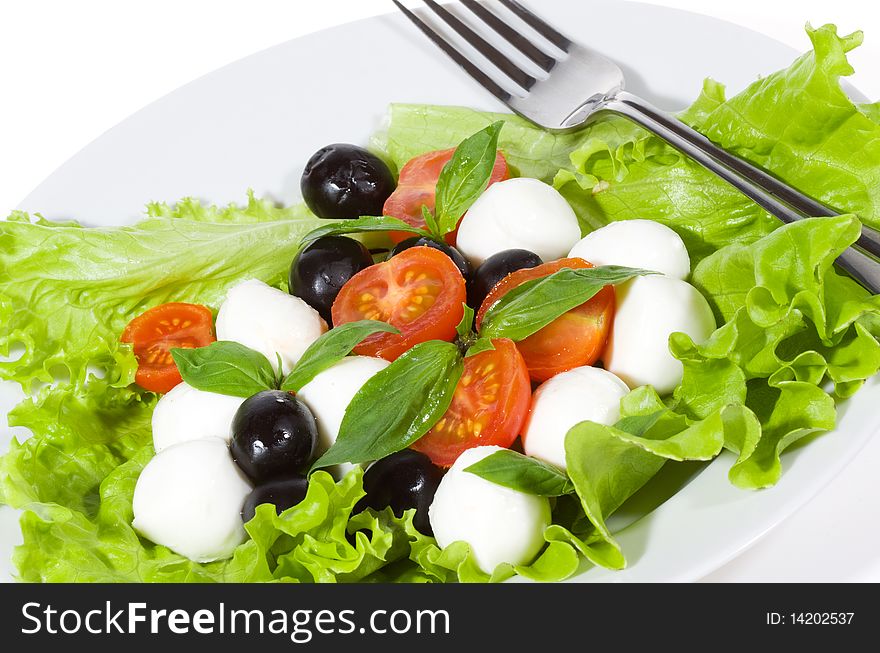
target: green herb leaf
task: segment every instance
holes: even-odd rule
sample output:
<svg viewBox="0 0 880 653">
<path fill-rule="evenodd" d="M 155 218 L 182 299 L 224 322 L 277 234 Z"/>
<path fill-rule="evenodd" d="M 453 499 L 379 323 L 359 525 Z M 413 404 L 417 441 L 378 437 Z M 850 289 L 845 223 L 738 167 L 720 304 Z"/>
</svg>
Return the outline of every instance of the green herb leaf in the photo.
<svg viewBox="0 0 880 653">
<path fill-rule="evenodd" d="M 279 387 L 283 379 L 283 361 L 280 352 L 275 351 L 276 358 L 275 373 L 275 387 Z"/>
<path fill-rule="evenodd" d="M 406 448 L 427 432 L 442 416 L 448 408 L 463 368 L 462 358 L 455 344 L 439 341 L 429 341 L 417 345 L 368 380 L 351 401 L 344 416 L 336 442 L 311 468 L 316 469 L 346 462 L 357 463 L 378 459 Z"/>
<path fill-rule="evenodd" d="M 463 470 L 472 473 L 496 484 L 529 494 L 541 496 L 559 496 L 574 492 L 574 486 L 565 473 L 552 465 L 514 451 L 505 449 L 494 453 Z"/>
<path fill-rule="evenodd" d="M 463 305 L 463 316 L 456 328 L 457 334 L 462 338 L 466 338 L 472 335 L 473 331 L 474 314 L 474 310 L 464 302 Z"/>
<path fill-rule="evenodd" d="M 486 189 L 496 160 L 499 133 L 504 123 L 497 121 L 462 141 L 440 173 L 436 187 L 435 214 L 441 236 L 454 230 L 463 214 L 467 211 L 480 194 Z"/>
<path fill-rule="evenodd" d="M 429 231 L 411 225 L 397 218 L 386 216 L 364 216 L 360 218 L 327 223 L 309 232 L 302 238 L 303 247 L 322 237 L 367 232 L 403 231 L 426 237 L 433 237 Z"/>
<path fill-rule="evenodd" d="M 264 355 L 236 342 L 228 341 L 217 341 L 207 346 L 193 349 L 174 348 L 170 351 L 184 381 L 193 387 L 200 390 L 239 397 L 249 397 L 261 391 L 274 388 L 276 380 L 273 368 Z"/>
<path fill-rule="evenodd" d="M 496 349 L 490 338 L 480 337 L 468 348 L 465 357 L 470 357 L 486 351 L 490 351 Z"/>
<path fill-rule="evenodd" d="M 655 273 L 649 271 L 618 266 L 601 266 L 587 269 L 563 269 L 543 278 L 530 280 L 511 290 L 488 309 L 481 326 L 480 336 L 488 338 L 509 338 L 515 341 L 520 341 L 536 332 L 560 316 L 590 299 L 605 286 L 619 284 L 637 276 Z"/>
<path fill-rule="evenodd" d="M 421 208 L 422 217 L 426 225 L 428 230 L 432 233 L 435 238 L 442 240 L 445 233 L 441 233 L 435 216 L 426 205 L 422 205 Z"/>
<path fill-rule="evenodd" d="M 384 322 L 372 320 L 361 320 L 336 326 L 323 334 L 308 347 L 290 373 L 283 381 L 281 385 L 282 390 L 297 392 L 317 375 L 345 357 L 361 342 L 370 335 L 382 332 L 399 334 L 398 329 Z"/>
</svg>

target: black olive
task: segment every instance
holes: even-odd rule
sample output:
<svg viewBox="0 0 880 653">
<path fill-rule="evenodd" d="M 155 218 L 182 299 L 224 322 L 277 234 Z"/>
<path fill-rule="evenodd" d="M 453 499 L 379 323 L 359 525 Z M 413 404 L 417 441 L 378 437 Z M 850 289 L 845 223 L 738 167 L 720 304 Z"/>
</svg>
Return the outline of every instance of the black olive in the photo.
<svg viewBox="0 0 880 653">
<path fill-rule="evenodd" d="M 366 471 L 363 477 L 363 484 L 366 494 L 355 507 L 355 514 L 369 507 L 379 511 L 390 505 L 395 515 L 399 517 L 408 509 L 416 508 L 413 524 L 423 534 L 432 535 L 428 512 L 443 473 L 425 454 L 407 449 L 390 455 L 375 462 Z"/>
<path fill-rule="evenodd" d="M 289 274 L 289 292 L 299 297 L 315 309 L 328 324 L 332 326 L 331 307 L 336 297 L 343 285 L 356 274 L 374 263 L 371 254 L 361 242 L 342 236 L 326 236 L 316 240 L 301 251 L 292 262 Z"/>
<path fill-rule="evenodd" d="M 246 498 L 242 510 L 242 519 L 246 523 L 254 517 L 257 506 L 263 504 L 274 504 L 277 515 L 299 503 L 305 498 L 308 488 L 308 479 L 304 476 L 297 473 L 288 478 L 278 479 L 256 486 Z"/>
<path fill-rule="evenodd" d="M 320 218 L 337 219 L 350 219 L 366 216 L 382 215 L 383 205 L 395 188 L 394 178 L 386 164 L 376 156 L 365 149 L 351 144 L 337 143 L 320 148 L 307 162 L 301 180 L 301 190 L 304 201 L 312 212 Z"/>
<path fill-rule="evenodd" d="M 470 278 L 471 274 L 471 269 L 469 263 L 461 253 L 455 248 L 446 243 L 422 236 L 415 236 L 399 242 L 390 252 L 387 258 L 389 259 L 395 255 L 413 247 L 424 246 L 433 248 L 447 255 L 453 262 L 466 280 Z"/>
<path fill-rule="evenodd" d="M 306 405 L 289 393 L 279 390 L 266 390 L 251 396 L 243 402 L 234 415 L 232 426 L 232 441 L 230 447 L 233 458 L 245 474 L 256 484 L 278 477 L 288 477 L 310 462 L 314 454 L 318 437 L 315 419 Z"/>
<path fill-rule="evenodd" d="M 516 270 L 535 267 L 543 263 L 542 259 L 535 253 L 522 249 L 512 249 L 499 252 L 487 258 L 475 271 L 468 286 L 468 304 L 477 311 L 495 285 L 508 275 Z"/>
</svg>

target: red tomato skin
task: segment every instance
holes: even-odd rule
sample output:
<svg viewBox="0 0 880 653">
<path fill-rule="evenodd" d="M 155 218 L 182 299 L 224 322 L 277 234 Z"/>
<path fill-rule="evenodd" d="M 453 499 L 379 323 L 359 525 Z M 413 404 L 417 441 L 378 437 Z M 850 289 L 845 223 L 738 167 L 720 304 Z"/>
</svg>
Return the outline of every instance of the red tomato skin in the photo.
<svg viewBox="0 0 880 653">
<path fill-rule="evenodd" d="M 599 359 L 605 349 L 612 325 L 615 305 L 615 291 L 613 286 L 606 286 L 585 304 L 570 311 L 553 322 L 537 333 L 517 343 L 518 348 L 529 365 L 529 374 L 533 381 L 542 382 L 564 371 L 584 365 L 591 365 Z M 597 326 L 599 333 L 597 338 L 589 339 L 571 338 L 571 332 L 582 328 L 591 329 L 593 325 Z M 552 345 L 548 346 L 548 342 L 560 342 L 559 349 Z"/>
<path fill-rule="evenodd" d="M 138 369 L 135 376 L 135 383 L 145 389 L 157 393 L 166 393 L 183 381 L 170 353 L 171 348 L 195 348 L 205 346 L 215 341 L 213 326 L 213 317 L 210 309 L 201 305 L 176 302 L 170 302 L 149 309 L 129 322 L 119 340 L 133 345 L 133 350 L 138 361 Z"/>
<path fill-rule="evenodd" d="M 162 370 L 149 370 L 139 367 L 135 375 L 135 383 L 144 389 L 159 394 L 165 394 L 171 390 L 183 381 L 179 371 L 175 365 L 173 368 L 169 367 Z"/>
<path fill-rule="evenodd" d="M 444 165 L 452 158 L 455 148 L 433 151 L 415 157 L 405 164 L 400 172 L 397 188 L 386 201 L 383 210 L 384 215 L 398 218 L 414 226 L 425 228 L 425 223 L 422 217 L 421 206 L 425 205 L 432 212 L 435 207 L 435 193 L 437 181 Z M 510 175 L 506 160 L 499 150 L 488 185 L 509 178 Z M 411 232 L 389 232 L 390 239 L 396 244 L 414 236 Z M 455 246 L 458 227 L 446 235 L 445 239 L 448 244 Z"/>
<path fill-rule="evenodd" d="M 587 302 L 571 310 L 537 332 L 516 344 L 525 361 L 532 381 L 542 382 L 564 371 L 596 362 L 604 350 L 613 322 L 615 303 L 615 294 L 613 286 L 606 286 Z M 488 309 L 511 289 L 528 280 L 543 277 L 565 268 L 582 269 L 593 267 L 591 263 L 579 258 L 564 258 L 535 267 L 515 271 L 500 281 L 490 292 L 477 312 L 476 325 L 478 330 Z"/>
<path fill-rule="evenodd" d="M 444 253 L 429 247 L 420 246 L 405 250 L 388 261 L 371 266 L 356 274 L 342 287 L 331 309 L 333 324 L 338 325 L 362 319 L 375 319 L 385 321 L 399 329 L 401 334 L 381 333 L 370 336 L 355 347 L 354 352 L 360 355 L 380 357 L 392 361 L 417 344 L 431 340 L 453 341 L 457 335 L 456 328 L 463 315 L 463 304 L 466 300 L 465 282 L 457 267 Z M 409 306 L 416 306 L 417 310 L 410 312 Z M 428 308 L 420 308 L 430 301 Z"/>
<path fill-rule="evenodd" d="M 512 341 L 508 339 L 497 339 L 492 341 L 495 348 L 464 359 L 464 370 L 455 391 L 451 405 L 442 418 L 428 433 L 414 443 L 411 448 L 428 455 L 435 464 L 445 467 L 451 466 L 463 451 L 477 446 L 494 445 L 509 448 L 521 432 L 528 414 L 531 398 L 531 386 L 525 362 Z M 497 367 L 487 373 L 492 376 L 476 376 L 481 368 L 485 369 L 488 364 L 493 364 Z M 497 397 L 488 413 L 480 412 L 488 410 L 485 401 L 493 396 Z M 480 389 L 485 390 L 489 395 L 474 396 Z M 475 433 L 474 426 L 478 421 L 481 425 L 480 431 Z M 485 385 L 476 387 L 484 379 L 488 379 Z M 458 434 L 459 425 L 463 433 Z"/>
</svg>

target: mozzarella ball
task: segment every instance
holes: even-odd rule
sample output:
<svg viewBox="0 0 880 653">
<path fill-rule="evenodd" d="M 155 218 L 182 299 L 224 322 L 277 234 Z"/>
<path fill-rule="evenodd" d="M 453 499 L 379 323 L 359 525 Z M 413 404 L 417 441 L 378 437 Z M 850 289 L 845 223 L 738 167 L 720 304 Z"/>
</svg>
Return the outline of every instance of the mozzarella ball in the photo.
<svg viewBox="0 0 880 653">
<path fill-rule="evenodd" d="M 716 328 L 713 312 L 703 295 L 687 282 L 669 277 L 655 275 L 636 278 L 616 288 L 616 311 L 612 329 L 603 359 L 606 368 L 618 376 L 632 388 L 649 384 L 661 395 L 671 393 L 682 380 L 683 366 L 669 351 L 668 342 L 671 333 L 680 332 L 687 334 L 698 344 L 703 343 Z"/>
<path fill-rule="evenodd" d="M 219 309 L 216 321 L 217 340 L 238 342 L 265 355 L 277 372 L 277 353 L 281 358 L 282 373 L 288 374 L 310 344 L 328 329 L 318 312 L 301 299 L 271 287 L 258 280 L 246 280 L 229 289 L 225 300 Z"/>
<path fill-rule="evenodd" d="M 464 541 L 468 543 L 478 565 L 483 571 L 490 574 L 500 563 L 526 564 L 532 561 L 544 544 L 543 532 L 551 523 L 550 504 L 548 498 L 526 494 L 491 482 L 464 470 L 501 448 L 496 446 L 481 446 L 464 451 L 441 480 L 429 512 L 429 520 L 439 547 L 446 547 L 457 541 Z"/>
<path fill-rule="evenodd" d="M 146 538 L 196 562 L 207 562 L 230 557 L 235 548 L 247 538 L 241 516 L 242 506 L 252 487 L 234 462 L 224 441 L 218 438 L 199 439 L 173 445 L 159 453 L 145 466 L 136 484 L 133 498 L 134 528 Z"/>
<path fill-rule="evenodd" d="M 686 279 L 690 272 L 690 260 L 686 247 L 678 234 L 663 224 L 649 220 L 634 219 L 614 222 L 592 232 L 579 241 L 570 251 L 568 256 L 581 258 L 597 266 L 606 265 L 617 265 L 654 271 L 674 278 Z"/>
<path fill-rule="evenodd" d="M 535 253 L 546 262 L 563 257 L 580 237 L 580 228 L 576 215 L 562 195 L 551 186 L 539 180 L 530 178 L 514 178 L 491 185 L 473 204 L 461 221 L 457 238 L 457 247 L 475 267 L 480 264 L 488 257 L 502 251 L 512 249 L 525 249 Z"/>
<path fill-rule="evenodd" d="M 523 447 L 526 454 L 566 470 L 565 439 L 568 431 L 578 423 L 589 420 L 604 425 L 611 425 L 618 421 L 620 413 L 620 401 L 629 391 L 627 385 L 612 373 L 600 368 L 585 366 L 562 372 L 542 384 L 533 395 L 529 417 L 523 432 Z"/>
<path fill-rule="evenodd" d="M 371 377 L 388 366 L 389 362 L 383 359 L 364 356 L 349 356 L 318 374 L 297 393 L 297 397 L 307 405 L 316 419 L 319 437 L 316 455 L 321 455 L 335 443 L 346 409 L 354 396 Z M 354 467 L 346 463 L 337 466 L 332 472 L 337 476 L 343 475 Z"/>
<path fill-rule="evenodd" d="M 229 442 L 231 438 L 231 429 L 233 417 L 245 398 L 236 397 L 198 390 L 183 381 L 160 398 L 155 407 L 152 417 L 152 431 L 154 448 L 157 453 L 170 446 L 182 442 L 210 437 L 217 437 Z"/>
</svg>

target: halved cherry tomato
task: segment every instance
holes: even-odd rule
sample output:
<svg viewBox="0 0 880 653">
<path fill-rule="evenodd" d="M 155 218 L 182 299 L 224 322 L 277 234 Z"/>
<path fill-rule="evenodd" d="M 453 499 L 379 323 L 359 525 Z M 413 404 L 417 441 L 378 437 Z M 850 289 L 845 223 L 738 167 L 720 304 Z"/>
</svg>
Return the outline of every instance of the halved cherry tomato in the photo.
<svg viewBox="0 0 880 653">
<path fill-rule="evenodd" d="M 359 272 L 343 285 L 332 306 L 331 313 L 334 326 L 363 319 L 386 321 L 397 328 L 400 334 L 380 333 L 368 337 L 354 349 L 357 354 L 380 357 L 392 361 L 416 344 L 430 340 L 453 340 L 456 335 L 456 327 L 462 318 L 466 292 L 462 274 L 447 255 L 431 247 L 417 246 L 403 251 L 385 262 L 371 266 Z"/>
<path fill-rule="evenodd" d="M 580 366 L 593 364 L 603 351 L 613 321 L 615 298 L 613 286 L 606 286 L 588 301 L 564 314 L 537 332 L 516 344 L 525 361 L 532 379 L 536 381 L 544 381 L 561 372 Z M 566 258 L 529 268 L 515 271 L 500 281 L 490 292 L 482 304 L 478 313 L 476 323 L 478 330 L 487 310 L 510 290 L 529 280 L 544 277 L 565 268 L 582 269 L 594 266 L 580 258 Z"/>
<path fill-rule="evenodd" d="M 436 465 L 450 466 L 465 449 L 485 445 L 510 446 L 519 434 L 527 416 L 531 397 L 531 388 L 525 362 L 512 341 L 508 339 L 497 339 L 492 341 L 495 348 L 464 359 L 464 369 L 453 396 L 452 403 L 443 416 L 429 432 L 413 444 L 412 448 L 428 455 Z"/>
<path fill-rule="evenodd" d="M 158 393 L 166 393 L 183 381 L 169 351 L 174 348 L 196 348 L 205 346 L 215 341 L 211 311 L 206 306 L 184 303 L 166 303 L 150 309 L 132 320 L 123 331 L 121 338 L 122 342 L 131 343 L 138 362 L 138 368 L 135 378 L 136 383 L 146 390 Z"/>
<path fill-rule="evenodd" d="M 436 184 L 443 166 L 453 157 L 455 148 L 444 150 L 432 151 L 414 158 L 404 165 L 400 172 L 397 188 L 385 202 L 383 210 L 384 215 L 395 217 L 417 227 L 425 227 L 421 208 L 423 204 L 430 210 L 434 210 Z M 509 170 L 504 156 L 499 152 L 488 184 L 509 178 Z M 411 232 L 390 232 L 390 237 L 396 244 L 412 236 Z M 446 235 L 446 240 L 450 245 L 454 245 L 458 228 Z"/>
</svg>

